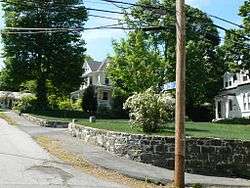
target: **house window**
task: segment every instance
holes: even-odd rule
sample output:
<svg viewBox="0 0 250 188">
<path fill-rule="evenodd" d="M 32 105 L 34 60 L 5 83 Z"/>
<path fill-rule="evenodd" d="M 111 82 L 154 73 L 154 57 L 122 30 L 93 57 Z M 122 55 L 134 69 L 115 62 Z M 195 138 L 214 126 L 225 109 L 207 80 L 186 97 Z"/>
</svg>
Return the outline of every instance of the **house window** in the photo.
<svg viewBox="0 0 250 188">
<path fill-rule="evenodd" d="M 105 85 L 109 85 L 109 79 L 107 78 L 105 78 Z"/>
<path fill-rule="evenodd" d="M 102 100 L 108 100 L 108 92 L 103 92 L 103 96 Z"/>
<path fill-rule="evenodd" d="M 228 87 L 228 82 L 225 82 L 225 87 Z"/>
<path fill-rule="evenodd" d="M 229 86 L 232 86 L 232 81 L 229 81 Z"/>
<path fill-rule="evenodd" d="M 243 94 L 243 104 L 244 110 L 247 110 L 247 105 L 246 96 L 247 95 Z"/>
<path fill-rule="evenodd" d="M 232 111 L 233 109 L 233 103 L 231 99 L 229 99 L 229 111 Z"/>
<path fill-rule="evenodd" d="M 248 77 L 247 79 L 247 75 L 246 75 L 244 76 L 243 77 L 243 81 L 247 81 Z"/>
<path fill-rule="evenodd" d="M 248 93 L 248 110 L 250 110 L 250 93 Z"/>
<path fill-rule="evenodd" d="M 233 77 L 233 81 L 234 83 L 237 79 L 237 77 L 236 73 Z"/>
</svg>

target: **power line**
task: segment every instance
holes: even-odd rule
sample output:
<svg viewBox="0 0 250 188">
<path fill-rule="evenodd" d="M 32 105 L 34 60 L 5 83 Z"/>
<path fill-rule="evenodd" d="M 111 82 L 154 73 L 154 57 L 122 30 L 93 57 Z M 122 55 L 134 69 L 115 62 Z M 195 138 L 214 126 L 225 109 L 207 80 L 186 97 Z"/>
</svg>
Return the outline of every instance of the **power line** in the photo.
<svg viewBox="0 0 250 188">
<path fill-rule="evenodd" d="M 163 11 L 166 11 L 163 9 L 165 9 L 164 7 L 160 5 L 161 6 L 155 7 L 157 6 L 147 5 L 141 5 L 133 3 L 123 2 L 124 1 L 110 0 L 101 0 L 101 1 L 113 3 L 128 5 L 144 8 L 151 9 L 155 9 Z M 230 24 L 238 27 L 244 29 L 244 26 L 231 21 L 221 17 L 214 15 L 206 13 L 207 15 L 211 17 L 219 20 Z M 177 11 L 171 11 L 174 13 Z"/>
<path fill-rule="evenodd" d="M 113 11 L 101 9 L 90 8 L 86 8 L 86 10 L 93 11 L 102 12 L 114 14 L 119 14 L 124 15 L 125 13 L 116 11 Z M 127 14 L 130 15 L 127 13 L 125 14 Z"/>
<path fill-rule="evenodd" d="M 93 14 L 88 14 L 89 17 L 93 17 L 105 19 L 114 20 L 118 21 L 122 21 L 122 19 L 112 17 L 99 15 Z"/>
<path fill-rule="evenodd" d="M 130 3 L 114 0 L 100 0 L 105 2 L 114 3 L 124 4 L 126 5 L 137 6 L 145 8 L 156 9 L 161 9 L 162 6 L 157 7 L 149 5 L 140 5 L 132 3 Z M 131 15 L 131 14 L 124 12 L 113 11 L 101 9 L 90 8 L 86 8 L 86 10 L 93 11 L 108 13 L 114 14 L 127 15 Z M 89 14 L 93 17 L 96 17 L 110 19 L 116 20 L 120 21 L 118 19 L 111 17 L 103 16 L 93 15 Z M 219 29 L 223 30 L 227 32 L 229 32 L 231 31 L 221 26 L 217 25 L 214 24 L 215 27 Z M 250 40 L 250 39 L 246 37 L 241 35 L 234 32 L 230 32 L 233 34 L 235 34 L 241 37 L 242 37 L 247 40 Z M 211 16 L 215 17 L 213 18 L 223 19 L 225 21 L 231 22 L 232 24 L 236 24 L 232 22 L 216 16 L 210 15 Z M 11 3 L 9 2 L 8 2 L 0 0 L 0 2 Z M 34 1 L 31 2 L 34 3 Z M 152 28 L 151 28 L 152 30 L 154 29 Z M 27 1 L 30 2 L 32 1 Z M 62 5 L 61 3 L 60 5 Z M 68 6 L 67 4 L 66 6 Z M 240 26 L 239 24 L 238 26 Z"/>
<path fill-rule="evenodd" d="M 244 29 L 244 26 L 233 22 L 220 17 L 214 15 L 208 14 L 207 15 L 211 17 L 225 22 L 238 27 Z"/>
<path fill-rule="evenodd" d="M 149 9 L 153 9 L 158 10 L 165 11 L 165 7 L 161 5 L 157 6 L 149 5 L 142 5 L 134 3 L 130 3 L 116 0 L 101 0 L 99 1 L 107 2 L 106 4 L 110 3 L 115 4 L 120 4 L 134 6 Z M 211 17 L 219 20 L 230 24 L 238 27 L 242 29 L 244 29 L 244 26 L 231 21 L 221 17 L 214 15 L 206 13 L 207 15 Z M 105 10 L 99 9 L 90 8 L 86 8 L 86 10 L 95 11 L 110 13 L 119 14 L 124 14 L 124 13 L 116 11 Z M 62 3 L 57 3 L 53 5 L 57 5 L 69 7 L 77 7 L 82 6 L 81 4 L 73 5 L 66 5 Z M 0 0 L 0 2 L 12 4 L 18 4 L 14 2 L 9 2 L 2 0 Z M 100 4 L 102 2 L 92 1 L 85 0 L 85 2 L 95 3 L 99 3 Z M 32 1 L 28 1 L 26 0 L 25 2 L 33 3 L 34 4 L 36 2 Z M 175 13 L 175 11 L 171 11 L 174 13 Z M 21 3 L 19 2 L 18 2 L 19 4 Z M 128 12 L 127 15 L 129 15 Z M 121 8 L 120 6 L 119 8 Z"/>
</svg>

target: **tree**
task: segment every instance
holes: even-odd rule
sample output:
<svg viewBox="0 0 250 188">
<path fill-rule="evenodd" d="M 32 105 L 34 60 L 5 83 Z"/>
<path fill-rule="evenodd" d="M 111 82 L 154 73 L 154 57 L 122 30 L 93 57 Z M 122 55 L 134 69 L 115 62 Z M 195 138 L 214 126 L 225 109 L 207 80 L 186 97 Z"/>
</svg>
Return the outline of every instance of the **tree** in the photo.
<svg viewBox="0 0 250 188">
<path fill-rule="evenodd" d="M 111 62 L 107 68 L 108 73 L 112 81 L 114 88 L 114 94 L 119 96 L 128 96 L 135 92 L 140 92 L 145 90 L 152 86 L 156 86 L 163 82 L 165 65 L 164 60 L 160 57 L 159 52 L 151 51 L 150 42 L 145 40 L 142 32 L 138 31 L 139 32 L 131 32 L 129 35 L 127 40 L 123 39 L 119 42 L 114 42 L 113 46 L 115 54 L 111 59 Z"/>
<path fill-rule="evenodd" d="M 161 86 L 163 82 L 170 82 L 175 80 L 175 68 L 176 64 L 175 59 L 176 36 L 175 25 L 175 13 L 174 9 L 175 5 L 175 0 L 159 2 L 155 0 L 141 0 L 137 3 L 144 6 L 133 7 L 130 14 L 124 17 L 127 23 L 130 27 L 139 28 L 135 31 L 131 31 L 126 39 L 113 43 L 114 54 L 111 58 L 112 60 L 109 69 L 109 74 L 116 90 L 127 90 L 127 95 L 132 95 L 133 92 L 140 92 L 151 86 Z M 204 13 L 198 9 L 187 6 L 187 30 L 186 34 L 187 60 L 187 109 L 188 115 L 193 116 L 189 113 L 193 109 L 207 102 L 213 103 L 213 99 L 220 87 L 221 76 L 225 70 L 224 61 L 221 61 L 219 45 L 220 41 L 218 32 L 211 19 Z M 165 11 L 160 11 L 144 7 L 149 6 L 157 7 L 162 6 Z M 139 29 L 150 26 L 161 27 L 158 29 Z M 134 36 L 140 35 L 139 40 Z M 148 57 L 154 57 L 147 61 Z M 140 44 L 140 48 L 135 44 Z"/>
<path fill-rule="evenodd" d="M 12 78 L 14 83 L 18 85 L 28 80 L 35 80 L 37 84 L 36 91 L 37 100 L 39 103 L 40 107 L 47 107 L 47 81 L 49 80 L 57 90 L 59 95 L 65 95 L 77 88 L 81 82 L 80 78 L 81 72 L 83 54 L 85 50 L 84 46 L 84 42 L 81 38 L 80 32 L 72 30 L 64 32 L 49 32 L 17 34 L 11 34 L 3 33 L 2 35 L 4 46 L 5 69 L 8 76 Z M 41 0 L 22 3 L 21 1 L 13 0 L 3 3 L 3 9 L 5 13 L 4 18 L 5 16 L 6 27 L 39 28 L 63 28 L 67 27 L 72 28 L 82 28 L 86 19 L 86 9 L 82 6 L 77 6 L 82 2 L 78 0 L 51 0 L 43 1 Z"/>
<path fill-rule="evenodd" d="M 82 99 L 82 107 L 83 111 L 89 113 L 89 115 L 95 115 L 97 110 L 97 99 L 95 91 L 95 87 L 91 85 L 87 87 L 84 91 Z"/>
<path fill-rule="evenodd" d="M 250 3 L 249 1 L 245 1 L 245 2 L 240 8 L 239 15 L 243 17 L 243 24 L 244 28 L 240 29 L 232 29 L 227 31 L 226 34 L 224 45 L 223 44 L 222 49 L 224 52 L 224 56 L 230 71 L 234 71 L 236 72 L 240 70 L 241 69 L 250 70 L 250 63 L 249 65 L 250 57 L 250 43 L 249 45 L 250 37 Z"/>
</svg>

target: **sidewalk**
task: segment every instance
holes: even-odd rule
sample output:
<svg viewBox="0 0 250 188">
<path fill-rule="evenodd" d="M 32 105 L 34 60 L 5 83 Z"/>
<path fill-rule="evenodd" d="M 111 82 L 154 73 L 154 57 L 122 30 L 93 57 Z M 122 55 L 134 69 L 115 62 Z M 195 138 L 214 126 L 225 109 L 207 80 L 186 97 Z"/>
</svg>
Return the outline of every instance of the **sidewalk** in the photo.
<svg viewBox="0 0 250 188">
<path fill-rule="evenodd" d="M 84 143 L 80 139 L 71 137 L 68 132 L 64 129 L 56 129 L 40 127 L 28 121 L 12 112 L 8 112 L 7 115 L 16 121 L 21 129 L 26 132 L 32 136 L 47 136 L 53 139 L 59 140 L 62 146 L 65 150 L 81 156 L 87 160 L 94 165 L 99 166 L 103 168 L 113 170 L 118 172 L 126 176 L 141 180 L 148 180 L 155 183 L 161 183 L 165 184 L 170 182 L 173 178 L 173 171 L 133 161 L 127 159 L 123 159 L 116 156 L 98 147 L 88 145 Z M 224 187 L 222 188 L 246 187 L 250 188 L 250 180 L 243 179 L 237 178 L 230 178 L 207 176 L 190 174 L 186 173 L 186 181 L 187 185 L 201 184 L 205 187 Z"/>
</svg>

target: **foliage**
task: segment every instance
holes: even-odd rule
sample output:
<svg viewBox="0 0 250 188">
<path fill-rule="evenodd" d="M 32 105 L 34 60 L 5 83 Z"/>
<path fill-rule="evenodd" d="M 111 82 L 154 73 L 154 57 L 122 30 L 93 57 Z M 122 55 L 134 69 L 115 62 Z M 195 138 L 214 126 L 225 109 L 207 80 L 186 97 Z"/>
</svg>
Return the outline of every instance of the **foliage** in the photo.
<svg viewBox="0 0 250 188">
<path fill-rule="evenodd" d="M 88 113 L 90 115 L 95 115 L 95 114 L 97 110 L 97 99 L 95 91 L 95 87 L 91 85 L 87 87 L 84 91 L 82 99 L 82 107 L 83 111 Z"/>
<path fill-rule="evenodd" d="M 249 54 L 250 48 L 249 42 L 250 40 L 250 3 L 249 1 L 245 1 L 245 2 L 241 7 L 239 11 L 239 15 L 242 16 L 243 20 L 243 28 L 239 29 L 232 29 L 227 31 L 226 33 L 224 45 L 223 44 L 222 48 L 224 51 L 224 57 L 227 62 L 230 69 L 230 71 L 234 71 L 236 72 L 240 70 L 241 69 L 250 70 L 250 63 L 249 65 L 250 57 L 250 52 Z"/>
<path fill-rule="evenodd" d="M 84 62 L 89 62 L 94 61 L 94 58 L 89 55 L 85 55 L 84 60 L 86 61 Z"/>
<path fill-rule="evenodd" d="M 30 80 L 26 81 L 20 85 L 20 91 L 32 93 L 35 93 L 37 85 L 35 80 Z"/>
<path fill-rule="evenodd" d="M 82 99 L 79 99 L 75 101 L 72 101 L 72 106 L 73 110 L 80 111 L 82 110 L 82 105 L 81 107 L 82 103 Z"/>
<path fill-rule="evenodd" d="M 10 34 L 2 33 L 2 37 L 4 45 L 4 58 L 5 68 L 4 75 L 0 78 L 5 78 L 5 83 L 10 83 L 17 87 L 28 80 L 35 80 L 37 84 L 35 95 L 36 94 L 40 108 L 47 106 L 48 99 L 47 101 L 48 94 L 47 81 L 49 80 L 60 95 L 66 95 L 70 92 L 78 88 L 81 82 L 79 78 L 81 74 L 84 54 L 85 50 L 84 46 L 84 42 L 81 38 L 80 32 L 71 30 L 66 32 L 55 32 L 38 33 L 34 34 L 30 33 L 20 34 Z M 40 28 L 63 28 L 67 27 L 72 28 L 82 28 L 87 17 L 85 7 L 81 6 L 75 6 L 82 2 L 78 0 L 55 0 L 41 1 L 43 0 L 25 3 L 20 2 L 16 3 L 16 0 L 9 0 L 8 3 L 3 3 L 3 7 L 6 26 L 7 27 Z"/>
<path fill-rule="evenodd" d="M 111 62 L 107 68 L 108 73 L 110 78 L 112 79 L 112 83 L 114 87 L 114 94 L 120 96 L 128 96 L 135 92 L 140 92 L 152 86 L 155 86 L 163 82 L 165 66 L 165 64 L 162 60 L 158 52 L 151 50 L 149 41 L 144 40 L 144 36 L 142 32 L 131 32 L 128 36 L 127 40 L 123 39 L 119 42 L 113 42 L 113 46 L 115 54 L 111 59 Z"/>
<path fill-rule="evenodd" d="M 73 110 L 72 101 L 70 99 L 66 98 L 62 98 L 62 99 L 58 101 L 58 106 L 59 110 Z"/>
<path fill-rule="evenodd" d="M 135 94 L 127 99 L 127 100 L 124 105 L 124 108 L 130 110 L 130 116 L 131 120 L 134 125 L 138 125 L 142 128 L 144 132 L 154 132 L 158 129 L 165 123 L 169 121 L 173 120 L 174 110 L 174 101 L 172 97 L 168 94 L 159 94 L 155 93 L 153 89 L 151 88 L 149 89 L 148 89 L 144 92 Z"/>
<path fill-rule="evenodd" d="M 167 13 L 156 12 L 153 10 L 138 6 L 130 8 L 131 15 L 125 17 L 126 22 L 130 27 L 134 27 L 138 29 L 129 33 L 128 37 L 119 41 L 113 42 L 114 54 L 111 58 L 111 62 L 108 68 L 109 76 L 114 86 L 115 95 L 119 95 L 128 96 L 133 94 L 133 92 L 141 92 L 152 86 L 158 88 L 164 83 L 174 81 L 176 75 L 175 71 L 176 63 L 175 51 L 176 47 L 175 11 L 173 11 L 176 4 L 174 0 L 160 2 L 153 0 L 139 0 L 137 4 L 156 6 L 162 5 Z M 211 19 L 204 13 L 198 9 L 187 6 L 187 17 L 186 46 L 187 50 L 186 93 L 187 93 L 186 100 L 188 112 L 192 110 L 195 106 L 199 106 L 207 102 L 212 103 L 214 97 L 221 87 L 221 75 L 223 75 L 227 67 L 224 63 L 224 59 L 221 58 L 222 51 L 219 47 L 220 40 L 218 32 Z M 140 28 L 153 26 L 165 27 L 164 28 L 147 30 Z M 186 114 L 189 116 L 192 114 Z"/>
<path fill-rule="evenodd" d="M 28 96 L 24 96 L 15 104 L 14 109 L 15 110 L 17 110 L 21 112 L 26 112 L 32 110 L 36 108 L 37 98 L 35 96 L 31 95 L 26 95 Z"/>
</svg>

